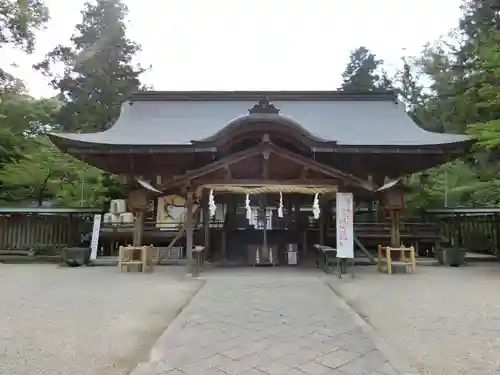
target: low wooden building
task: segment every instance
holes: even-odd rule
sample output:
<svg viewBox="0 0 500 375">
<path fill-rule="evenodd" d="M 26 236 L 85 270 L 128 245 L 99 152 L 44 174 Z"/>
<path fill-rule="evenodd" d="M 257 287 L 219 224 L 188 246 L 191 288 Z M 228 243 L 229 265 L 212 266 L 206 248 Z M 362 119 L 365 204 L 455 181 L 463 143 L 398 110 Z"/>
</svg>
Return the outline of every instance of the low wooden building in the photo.
<svg viewBox="0 0 500 375">
<path fill-rule="evenodd" d="M 112 127 L 103 132 L 84 134 L 52 133 L 51 139 L 60 149 L 98 168 L 123 176 L 130 192 L 129 206 L 136 212 L 134 243 L 143 243 L 144 214 L 150 196 L 177 195 L 184 198 L 187 211 L 181 232 L 186 232 L 185 242 L 188 255 L 195 242 L 205 242 L 212 258 L 252 264 L 256 247 L 266 251 L 273 248 L 276 259 L 283 260 L 286 249 L 296 245 L 304 260 L 312 243 L 335 242 L 335 233 L 328 229 L 333 220 L 332 209 L 336 191 L 352 192 L 357 203 L 374 201 L 384 197 L 389 204 L 400 201 L 401 191 L 391 182 L 405 176 L 443 163 L 463 153 L 472 143 L 465 135 L 433 133 L 419 128 L 406 113 L 405 108 L 392 92 L 377 93 L 373 92 L 358 93 L 307 91 L 234 91 L 156 92 L 137 92 L 122 107 L 120 117 Z M 217 226 L 209 219 L 210 191 L 218 207 L 223 205 L 223 214 Z M 313 207 L 313 198 L 318 193 L 320 198 L 321 214 L 318 220 L 310 220 L 310 215 L 300 214 Z M 389 234 L 392 244 L 400 240 L 396 214 L 389 217 L 397 229 Z M 196 220 L 199 216 L 204 219 L 196 237 Z"/>
</svg>

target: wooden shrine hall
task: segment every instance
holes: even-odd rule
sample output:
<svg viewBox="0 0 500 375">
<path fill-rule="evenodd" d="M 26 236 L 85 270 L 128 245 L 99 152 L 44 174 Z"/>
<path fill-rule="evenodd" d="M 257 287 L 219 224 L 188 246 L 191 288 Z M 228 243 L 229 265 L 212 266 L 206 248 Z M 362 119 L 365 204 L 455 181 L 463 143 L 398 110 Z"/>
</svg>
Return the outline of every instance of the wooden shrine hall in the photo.
<svg viewBox="0 0 500 375">
<path fill-rule="evenodd" d="M 137 92 L 123 105 L 118 121 L 106 131 L 86 134 L 52 133 L 49 137 L 59 149 L 105 171 L 122 176 L 129 193 L 128 203 L 135 216 L 133 244 L 151 243 L 144 225 L 145 213 L 152 199 L 164 196 L 180 196 L 185 213 L 181 225 L 173 231 L 185 234 L 184 242 L 188 260 L 195 245 L 205 245 L 207 257 L 213 260 L 234 262 L 240 264 L 254 264 L 256 253 L 279 264 L 286 263 L 286 253 L 291 246 L 298 248 L 299 259 L 306 260 L 313 244 L 335 244 L 337 232 L 330 230 L 334 215 L 335 196 L 337 192 L 353 193 L 355 209 L 363 204 L 382 200 L 386 209 L 376 215 L 375 220 L 388 220 L 391 224 L 390 237 L 384 245 L 400 246 L 398 217 L 402 204 L 402 180 L 406 175 L 439 165 L 462 154 L 472 143 L 465 135 L 434 133 L 423 130 L 413 122 L 393 92 L 365 92 L 359 93 L 312 91 L 213 91 L 157 92 Z M 362 242 L 356 239 L 356 246 L 368 254 Z"/>
</svg>

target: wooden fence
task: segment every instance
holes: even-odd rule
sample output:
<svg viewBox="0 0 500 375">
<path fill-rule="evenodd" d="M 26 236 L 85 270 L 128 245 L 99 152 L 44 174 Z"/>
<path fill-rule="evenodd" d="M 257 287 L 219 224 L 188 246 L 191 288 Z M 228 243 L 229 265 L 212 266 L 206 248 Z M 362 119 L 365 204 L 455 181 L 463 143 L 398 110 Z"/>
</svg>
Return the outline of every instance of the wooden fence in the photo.
<svg viewBox="0 0 500 375">
<path fill-rule="evenodd" d="M 92 216 L 79 214 L 70 214 L 57 212 L 51 213 L 39 213 L 26 212 L 22 213 L 4 213 L 0 214 L 0 250 L 39 251 L 53 253 L 57 253 L 62 247 L 69 246 L 76 246 L 80 243 L 82 234 L 86 233 L 92 230 Z"/>
<path fill-rule="evenodd" d="M 438 223 L 440 234 L 447 238 L 453 245 L 465 248 L 469 251 L 500 256 L 500 209 L 496 208 L 460 209 L 448 209 L 431 209 L 425 210 L 425 220 Z"/>
</svg>

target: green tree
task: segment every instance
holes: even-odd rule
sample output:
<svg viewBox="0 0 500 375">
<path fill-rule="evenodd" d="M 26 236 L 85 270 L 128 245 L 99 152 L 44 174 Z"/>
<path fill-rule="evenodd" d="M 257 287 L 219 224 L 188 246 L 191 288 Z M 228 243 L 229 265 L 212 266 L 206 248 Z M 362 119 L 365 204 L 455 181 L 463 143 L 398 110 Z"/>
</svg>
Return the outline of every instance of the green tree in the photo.
<svg viewBox="0 0 500 375">
<path fill-rule="evenodd" d="M 119 115 L 121 105 L 133 91 L 137 91 L 140 87 L 139 75 L 145 70 L 133 65 L 132 61 L 135 55 L 139 50 L 139 46 L 126 37 L 126 28 L 124 20 L 127 14 L 127 8 L 121 0 L 99 0 L 86 3 L 82 15 L 82 21 L 76 27 L 76 33 L 71 39 L 71 44 L 67 46 L 60 45 L 48 54 L 43 62 L 39 63 L 35 67 L 51 77 L 53 87 L 60 91 L 60 97 L 64 103 L 57 117 L 57 123 L 61 125 L 61 130 L 73 132 L 92 132 L 106 130 L 112 125 Z M 54 75 L 51 71 L 52 64 L 61 64 L 65 67 L 62 76 Z"/>
<path fill-rule="evenodd" d="M 15 90 L 4 95 L 0 96 L 0 169 L 7 163 L 16 161 L 20 159 L 30 143 L 30 138 L 51 128 L 54 118 L 57 113 L 60 103 L 54 99 L 46 99 L 36 100 L 25 94 L 17 93 Z"/>
<path fill-rule="evenodd" d="M 351 52 L 348 63 L 345 70 L 342 75 L 343 81 L 340 90 L 353 92 L 360 91 L 368 91 L 387 90 L 392 88 L 392 84 L 386 73 L 382 70 L 383 60 L 377 59 L 375 55 L 368 48 L 361 46 Z"/>
<path fill-rule="evenodd" d="M 37 30 L 47 22 L 49 17 L 47 8 L 42 0 L 0 0 L 0 48 L 6 44 L 13 44 L 20 47 L 25 51 L 29 53 L 33 51 L 35 39 L 35 31 Z"/>
<path fill-rule="evenodd" d="M 0 0 L 0 50 L 7 45 L 13 45 L 20 48 L 27 53 L 33 52 L 35 41 L 35 32 L 45 24 L 49 20 L 48 11 L 43 0 Z M 0 95 L 1 95 L 14 89 L 21 90 L 25 87 L 21 82 L 4 70 L 0 68 Z"/>
<path fill-rule="evenodd" d="M 500 88 L 498 85 L 500 78 L 500 31 L 491 28 L 490 33 L 482 36 L 476 45 L 476 56 L 475 66 L 481 76 L 484 80 L 480 87 L 476 86 L 470 88 L 466 94 L 468 98 L 474 97 L 477 101 L 475 104 L 477 112 L 484 114 L 481 118 L 487 120 L 468 125 L 468 132 L 479 141 L 479 146 L 489 150 L 495 150 L 499 148 L 500 144 Z"/>
<path fill-rule="evenodd" d="M 72 206 L 89 206 L 100 205 L 106 200 L 105 191 L 101 183 L 102 177 L 100 171 L 87 165 L 60 151 L 44 136 L 38 136 L 27 140 L 30 144 L 29 148 L 20 160 L 7 164 L 0 172 L 0 180 L 2 187 L 0 199 L 7 202 L 23 202 L 32 201 L 41 206 L 46 200 L 53 200 L 57 203 Z"/>
</svg>

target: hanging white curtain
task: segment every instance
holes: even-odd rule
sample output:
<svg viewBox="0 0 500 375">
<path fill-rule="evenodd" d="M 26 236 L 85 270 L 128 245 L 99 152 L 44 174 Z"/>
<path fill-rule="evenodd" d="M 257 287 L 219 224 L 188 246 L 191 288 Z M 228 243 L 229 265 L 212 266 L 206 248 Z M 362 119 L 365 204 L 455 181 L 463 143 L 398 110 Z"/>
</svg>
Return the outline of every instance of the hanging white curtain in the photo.
<svg viewBox="0 0 500 375">
<path fill-rule="evenodd" d="M 314 217 L 316 220 L 319 219 L 320 214 L 319 197 L 318 198 L 319 194 L 317 192 L 314 196 L 313 205 L 312 209 Z"/>
<path fill-rule="evenodd" d="M 250 199 L 249 194 L 246 194 L 245 204 L 246 212 L 246 219 L 250 222 L 252 219 L 252 210 L 250 206 Z"/>
<path fill-rule="evenodd" d="M 216 206 L 214 198 L 213 189 L 211 189 L 209 195 L 209 209 L 210 217 L 214 217 L 216 213 Z"/>
<path fill-rule="evenodd" d="M 280 192 L 280 198 L 278 210 L 278 216 L 279 218 L 283 218 L 283 199 L 282 192 Z"/>
</svg>

